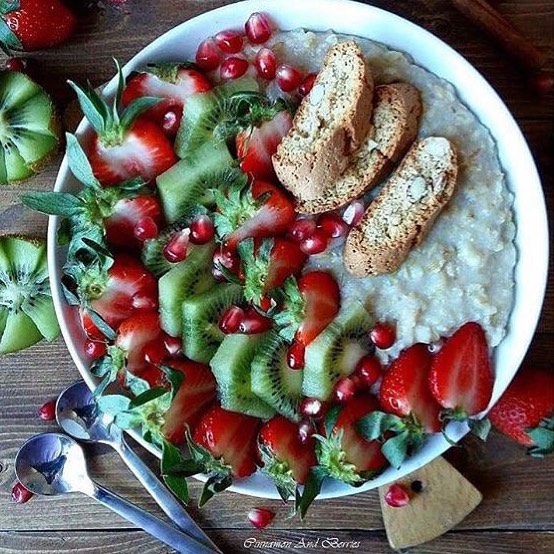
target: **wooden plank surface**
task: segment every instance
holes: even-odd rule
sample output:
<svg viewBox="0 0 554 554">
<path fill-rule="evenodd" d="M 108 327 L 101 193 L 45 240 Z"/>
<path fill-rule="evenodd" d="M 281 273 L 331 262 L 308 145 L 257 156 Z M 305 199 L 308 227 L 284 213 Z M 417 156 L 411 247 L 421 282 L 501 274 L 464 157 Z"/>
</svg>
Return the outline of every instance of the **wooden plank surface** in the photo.
<svg viewBox="0 0 554 554">
<path fill-rule="evenodd" d="M 35 499 L 23 506 L 14 506 L 8 495 L 14 480 L 13 456 L 24 439 L 35 433 L 56 428 L 36 418 L 37 407 L 79 377 L 61 338 L 51 345 L 41 344 L 19 354 L 0 358 L 0 553 L 85 551 L 94 554 L 109 552 L 158 553 L 169 551 L 140 531 L 131 530 L 128 524 L 84 497 Z M 520 448 L 494 432 L 486 445 L 469 437 L 460 448 L 452 449 L 446 457 L 485 495 L 482 504 L 452 532 L 411 552 L 451 554 L 478 553 L 551 553 L 554 549 L 554 459 L 540 460 L 526 458 Z M 317 502 L 306 522 L 286 518 L 287 510 L 280 502 L 255 499 L 225 492 L 200 511 L 191 506 L 192 514 L 226 552 L 291 552 L 291 548 L 277 545 L 278 541 L 321 541 L 308 551 L 325 552 L 321 543 L 327 536 L 361 543 L 342 548 L 339 552 L 390 553 L 383 529 L 377 492 L 372 491 L 346 498 Z M 233 3 L 229 0 L 129 0 L 124 7 L 82 11 L 80 31 L 71 43 L 52 50 L 31 55 L 36 74 L 62 107 L 72 98 L 66 78 L 99 85 L 112 76 L 112 55 L 124 62 L 154 38 L 184 20 L 218 6 Z M 475 28 L 444 0 L 377 0 L 369 3 L 389 10 L 422 25 L 454 47 L 486 76 L 512 111 L 527 138 L 541 174 L 549 213 L 554 214 L 553 122 L 554 108 L 553 95 L 540 99 L 530 93 L 519 69 L 480 31 Z M 24 190 L 52 188 L 60 157 L 40 175 L 21 186 L 0 188 L 0 232 L 22 232 L 45 235 L 46 218 L 22 208 L 17 195 Z M 537 45 L 549 54 L 548 68 L 552 69 L 554 2 L 533 0 L 497 2 L 499 9 Z M 95 451 L 90 468 L 99 481 L 161 517 L 162 513 L 114 454 Z M 551 276 L 539 327 L 526 360 L 549 368 L 554 358 L 554 281 Z M 269 530 L 252 531 L 245 516 L 252 506 L 268 506 L 278 514 Z M 275 546 L 244 545 L 249 538 L 275 542 Z M 143 453 L 154 469 L 158 462 L 149 454 Z M 193 499 L 198 497 L 199 485 L 192 485 Z"/>
</svg>

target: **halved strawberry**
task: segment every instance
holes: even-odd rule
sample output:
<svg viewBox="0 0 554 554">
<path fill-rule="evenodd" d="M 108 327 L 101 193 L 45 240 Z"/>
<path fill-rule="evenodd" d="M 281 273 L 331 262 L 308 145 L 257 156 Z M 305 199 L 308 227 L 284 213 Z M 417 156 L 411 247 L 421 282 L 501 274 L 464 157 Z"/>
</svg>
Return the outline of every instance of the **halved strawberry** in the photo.
<svg viewBox="0 0 554 554">
<path fill-rule="evenodd" d="M 296 484 L 305 484 L 310 468 L 317 464 L 315 453 L 315 441 L 311 438 L 301 443 L 298 425 L 282 416 L 276 416 L 262 426 L 259 436 L 259 446 L 264 472 L 272 478 L 281 497 L 285 501 L 296 492 Z"/>
<path fill-rule="evenodd" d="M 289 111 L 284 110 L 277 113 L 271 120 L 262 122 L 259 127 L 251 127 L 238 133 L 236 140 L 237 157 L 241 160 L 240 166 L 243 172 L 251 174 L 257 179 L 273 181 L 276 176 L 273 168 L 272 157 L 282 139 L 288 132 L 292 125 L 292 117 Z"/>
<path fill-rule="evenodd" d="M 209 366 L 188 360 L 171 360 L 166 365 L 184 374 L 184 380 L 172 401 L 171 406 L 164 416 L 165 421 L 162 431 L 166 438 L 176 445 L 184 442 L 186 427 L 194 428 L 205 408 L 215 400 L 216 394 L 216 383 Z"/>
</svg>

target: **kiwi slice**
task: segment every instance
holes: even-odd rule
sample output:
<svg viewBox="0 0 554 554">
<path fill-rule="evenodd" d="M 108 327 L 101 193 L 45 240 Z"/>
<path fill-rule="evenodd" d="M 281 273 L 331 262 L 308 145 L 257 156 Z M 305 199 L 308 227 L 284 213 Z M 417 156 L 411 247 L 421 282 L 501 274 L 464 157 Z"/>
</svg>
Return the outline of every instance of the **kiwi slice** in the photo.
<svg viewBox="0 0 554 554">
<path fill-rule="evenodd" d="M 343 305 L 336 318 L 319 336 L 306 347 L 303 386 L 303 392 L 305 396 L 326 400 L 330 397 L 334 383 L 340 376 L 347 375 L 353 372 L 359 360 L 365 355 L 369 353 L 368 333 L 374 321 L 361 302 L 355 300 Z"/>
<path fill-rule="evenodd" d="M 251 383 L 252 391 L 280 414 L 296 422 L 300 419 L 299 410 L 299 404 L 302 397 L 303 371 L 291 369 L 287 362 L 287 354 L 288 346 L 276 332 L 270 331 L 259 346 L 258 351 L 252 362 L 251 373 Z"/>
<path fill-rule="evenodd" d="M 214 243 L 200 246 L 189 245 L 186 259 L 178 263 L 160 278 L 158 283 L 159 291 L 159 307 L 161 328 L 171 336 L 180 336 L 182 331 L 182 305 L 184 300 L 208 290 L 216 283 L 211 271 Z"/>
<path fill-rule="evenodd" d="M 44 337 L 50 341 L 57 337 L 59 329 L 53 306 L 49 285 L 45 245 L 43 241 L 15 235 L 0 236 L 0 354 L 18 351 L 34 344 Z"/>
<path fill-rule="evenodd" d="M 251 364 L 264 338 L 263 334 L 248 335 L 242 334 L 232 334 L 226 336 L 211 361 L 210 366 L 217 382 L 219 397 L 222 407 L 229 410 L 264 419 L 268 419 L 275 414 L 275 410 L 253 393 L 251 385 Z"/>
<path fill-rule="evenodd" d="M 0 71 L 0 184 L 12 184 L 22 181 L 40 170 L 56 152 L 60 143 L 60 124 L 52 100 L 46 92 L 23 73 L 12 71 Z"/>
<path fill-rule="evenodd" d="M 175 150 L 178 156 L 182 158 L 188 157 L 206 142 L 211 142 L 214 138 L 214 130 L 225 118 L 227 100 L 233 93 L 251 91 L 256 92 L 260 89 L 257 80 L 247 76 L 236 80 L 230 81 L 215 88 L 208 92 L 195 94 L 187 98 L 186 107 L 175 142 Z"/>
<path fill-rule="evenodd" d="M 183 326 L 182 333 L 185 355 L 195 361 L 208 364 L 226 335 L 218 327 L 219 319 L 225 309 L 233 304 L 240 304 L 244 300 L 241 286 L 236 284 L 218 284 L 205 292 L 191 297 L 185 300 L 182 305 L 182 312 Z"/>
</svg>

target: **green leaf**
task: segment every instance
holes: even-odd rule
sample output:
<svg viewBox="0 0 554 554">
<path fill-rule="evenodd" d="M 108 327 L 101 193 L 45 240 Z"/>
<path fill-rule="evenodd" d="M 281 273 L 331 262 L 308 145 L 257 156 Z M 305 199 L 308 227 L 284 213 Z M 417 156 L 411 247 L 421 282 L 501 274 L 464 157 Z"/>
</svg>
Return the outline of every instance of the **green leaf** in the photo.
<svg viewBox="0 0 554 554">
<path fill-rule="evenodd" d="M 0 46 L 7 56 L 10 56 L 11 54 L 10 50 L 16 50 L 20 51 L 24 49 L 22 43 L 2 17 L 0 19 Z M 7 5 L 3 9 L 8 9 Z"/>
<path fill-rule="evenodd" d="M 82 203 L 80 199 L 72 194 L 60 192 L 41 192 L 37 191 L 24 194 L 20 196 L 21 202 L 30 209 L 49 215 L 53 215 L 65 217 L 73 217 L 81 211 L 82 207 Z"/>
<path fill-rule="evenodd" d="M 115 423 L 119 428 L 124 429 L 131 429 L 139 427 L 141 425 L 142 421 L 141 415 L 139 413 L 132 411 L 125 411 L 121 412 L 115 416 Z M 144 438 L 148 440 L 145 433 Z"/>
<path fill-rule="evenodd" d="M 121 115 L 120 124 L 120 128 L 124 130 L 129 129 L 130 127 L 140 114 L 162 101 L 162 98 L 146 97 L 140 97 L 130 103 L 126 108 Z"/>
<path fill-rule="evenodd" d="M 327 469 L 321 466 L 315 466 L 310 469 L 302 494 L 297 490 L 296 492 L 295 509 L 300 515 L 301 519 L 304 519 L 309 508 L 313 501 L 320 493 L 322 485 L 328 475 Z"/>
<path fill-rule="evenodd" d="M 486 440 L 491 429 L 491 421 L 486 417 L 480 420 L 472 419 L 468 419 L 468 425 L 471 433 L 475 435 L 479 438 L 484 441 Z"/>
<path fill-rule="evenodd" d="M 130 406 L 130 400 L 128 397 L 121 395 L 109 395 L 105 396 L 102 396 L 97 399 L 98 406 L 101 411 L 107 414 L 112 416 L 116 416 L 122 412 L 127 411 Z"/>
<path fill-rule="evenodd" d="M 134 396 L 138 396 L 150 389 L 150 384 L 145 380 L 134 375 L 129 371 L 125 371 L 125 384 L 131 391 Z"/>
<path fill-rule="evenodd" d="M 170 475 L 162 473 L 162 477 L 164 482 L 169 489 L 179 500 L 185 504 L 187 504 L 190 498 L 189 493 L 188 486 L 186 478 L 177 476 Z"/>
<path fill-rule="evenodd" d="M 155 387 L 147 390 L 132 399 L 130 403 L 129 408 L 136 408 L 141 406 L 147 403 L 157 399 L 167 393 L 167 390 L 163 387 Z"/>
<path fill-rule="evenodd" d="M 395 415 L 379 411 L 374 411 L 359 419 L 356 424 L 357 430 L 368 440 L 377 440 L 381 438 L 386 431 L 400 431 L 404 429 L 403 419 Z"/>
<path fill-rule="evenodd" d="M 115 340 L 118 334 L 108 324 L 96 311 L 89 307 L 88 306 L 87 311 L 93 323 L 108 340 Z"/>
<path fill-rule="evenodd" d="M 398 469 L 406 458 L 408 453 L 408 449 L 410 442 L 410 433 L 406 430 L 399 434 L 386 440 L 381 449 L 382 452 L 385 457 L 394 468 Z"/>
<path fill-rule="evenodd" d="M 204 485 L 198 504 L 200 508 L 204 506 L 215 494 L 224 490 L 229 487 L 232 483 L 232 477 L 227 474 L 222 475 L 218 474 L 209 477 Z"/>
<path fill-rule="evenodd" d="M 112 58 L 116 66 L 117 76 L 117 89 L 112 108 L 112 116 L 116 126 L 119 122 L 119 109 L 121 105 L 122 98 L 123 92 L 125 85 L 125 79 L 122 72 L 121 66 L 119 62 L 116 58 Z"/>
<path fill-rule="evenodd" d="M 340 405 L 335 405 L 330 408 L 327 412 L 325 416 L 324 423 L 326 435 L 327 437 L 331 436 L 333 429 L 336 423 L 342 408 Z"/>
<path fill-rule="evenodd" d="M 104 135 L 105 131 L 111 127 L 111 118 L 106 104 L 102 98 L 91 88 L 87 91 L 69 79 L 68 84 L 73 88 L 77 95 L 77 98 L 82 111 L 88 121 L 99 136 Z"/>
<path fill-rule="evenodd" d="M 72 173 L 79 182 L 92 189 L 100 189 L 101 185 L 94 175 L 91 165 L 76 136 L 70 133 L 66 133 L 66 152 L 68 163 Z"/>
<path fill-rule="evenodd" d="M 159 367 L 165 375 L 171 386 L 171 398 L 173 399 L 182 385 L 186 378 L 186 374 L 184 372 L 175 370 L 171 366 L 167 365 L 163 365 Z"/>
<path fill-rule="evenodd" d="M 0 3 L 0 14 L 7 14 L 14 11 L 18 11 L 20 8 L 20 0 L 1 0 Z"/>
<path fill-rule="evenodd" d="M 543 457 L 548 454 L 554 452 L 554 430 L 550 427 L 549 420 L 546 420 L 546 424 L 544 421 L 539 427 L 527 430 L 527 433 L 535 443 L 535 446 L 528 448 L 527 453 L 534 457 Z"/>
</svg>

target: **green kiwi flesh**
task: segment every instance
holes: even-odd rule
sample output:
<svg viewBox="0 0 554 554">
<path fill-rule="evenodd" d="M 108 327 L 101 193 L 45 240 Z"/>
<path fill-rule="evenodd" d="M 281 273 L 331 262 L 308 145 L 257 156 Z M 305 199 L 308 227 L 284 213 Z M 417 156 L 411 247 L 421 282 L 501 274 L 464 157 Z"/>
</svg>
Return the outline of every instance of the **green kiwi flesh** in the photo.
<svg viewBox="0 0 554 554">
<path fill-rule="evenodd" d="M 344 304 L 336 318 L 319 336 L 306 347 L 303 386 L 303 392 L 305 396 L 326 400 L 331 396 L 333 385 L 340 376 L 347 375 L 353 372 L 358 361 L 369 352 L 368 333 L 371 328 L 373 319 L 361 302 L 356 300 Z"/>
<path fill-rule="evenodd" d="M 34 344 L 43 338 L 51 341 L 58 336 L 59 328 L 53 306 L 49 285 L 45 246 L 43 241 L 13 235 L 0 237 L 0 354 L 18 351 Z"/>
<path fill-rule="evenodd" d="M 217 383 L 219 397 L 222 407 L 229 410 L 264 419 L 268 419 L 275 414 L 275 410 L 254 393 L 251 386 L 251 363 L 258 350 L 260 344 L 264 338 L 263 334 L 248 335 L 242 334 L 230 334 L 225 337 L 211 361 L 210 366 Z"/>
<path fill-rule="evenodd" d="M 182 318 L 183 322 L 182 329 L 183 346 L 185 355 L 195 361 L 208 364 L 226 335 L 218 327 L 219 319 L 225 309 L 233 304 L 241 304 L 244 300 L 242 289 L 240 285 L 232 284 L 218 284 L 207 291 L 189 298 L 182 303 Z"/>
<path fill-rule="evenodd" d="M 303 371 L 291 369 L 288 365 L 287 360 L 288 345 L 281 339 L 277 333 L 270 331 L 264 338 L 258 349 L 257 353 L 252 361 L 251 376 L 252 391 L 280 414 L 294 421 L 300 421 L 299 406 L 302 397 Z"/>
</svg>

